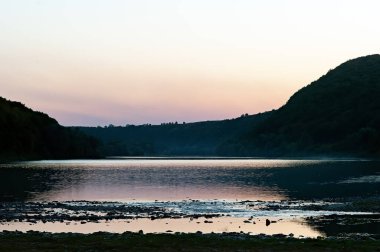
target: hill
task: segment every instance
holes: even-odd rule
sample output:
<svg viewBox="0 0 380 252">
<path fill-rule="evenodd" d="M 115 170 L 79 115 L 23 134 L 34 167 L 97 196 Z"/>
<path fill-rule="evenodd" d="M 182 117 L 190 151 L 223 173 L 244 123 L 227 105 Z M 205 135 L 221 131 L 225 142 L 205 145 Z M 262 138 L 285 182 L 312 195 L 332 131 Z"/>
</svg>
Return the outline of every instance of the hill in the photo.
<svg viewBox="0 0 380 252">
<path fill-rule="evenodd" d="M 22 103 L 12 102 L 0 97 L 0 159 L 69 158 L 98 157 L 98 152 L 105 156 L 146 156 L 150 155 L 167 156 L 245 156 L 329 156 L 376 157 L 380 156 L 380 55 L 370 55 L 348 61 L 331 70 L 327 74 L 296 92 L 281 109 L 255 115 L 244 115 L 235 119 L 189 123 L 172 123 L 157 125 L 136 125 L 100 127 L 84 127 L 64 128 L 47 115 L 27 108 Z"/>
<path fill-rule="evenodd" d="M 98 156 L 97 149 L 98 145 L 95 139 L 87 136 L 76 130 L 66 128 L 58 124 L 56 120 L 43 113 L 31 110 L 21 103 L 10 101 L 0 97 L 0 160 L 5 161 L 9 160 L 32 159 L 50 159 L 73 158 L 85 158 Z"/>
<path fill-rule="evenodd" d="M 124 127 L 119 126 L 101 127 L 78 127 L 78 129 L 85 133 L 98 139 L 102 144 L 102 153 L 107 156 L 146 156 L 150 155 L 167 156 L 212 156 L 217 155 L 217 147 L 228 140 L 233 139 L 248 132 L 256 124 L 267 118 L 273 112 L 267 112 L 255 115 L 243 115 L 238 118 L 219 121 L 211 121 L 191 123 L 170 123 L 158 125 L 128 125 Z"/>
<path fill-rule="evenodd" d="M 380 55 L 371 55 L 347 61 L 329 72 L 316 81 L 301 89 L 292 96 L 285 105 L 272 114 L 265 120 L 257 124 L 248 134 L 244 134 L 232 141 L 226 142 L 219 148 L 219 153 L 226 155 L 240 155 L 291 156 L 320 155 L 327 156 L 380 156 Z"/>
</svg>

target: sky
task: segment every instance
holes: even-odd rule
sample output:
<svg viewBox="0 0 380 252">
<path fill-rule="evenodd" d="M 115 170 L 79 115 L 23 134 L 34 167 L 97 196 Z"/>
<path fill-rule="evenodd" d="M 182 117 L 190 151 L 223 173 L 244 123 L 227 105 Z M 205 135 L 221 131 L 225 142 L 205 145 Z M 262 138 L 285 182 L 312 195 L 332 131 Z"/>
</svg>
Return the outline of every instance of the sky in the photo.
<svg viewBox="0 0 380 252">
<path fill-rule="evenodd" d="M 380 52 L 380 1 L 322 0 L 317 1 L 285 0 L 104 0 L 0 0 L 0 97 L 20 101 L 35 110 L 45 112 L 66 126 L 82 125 L 95 126 L 174 122 L 187 122 L 235 118 L 244 113 L 253 114 L 279 108 L 285 103 L 294 92 L 318 78 L 329 70 L 350 59 Z"/>
</svg>

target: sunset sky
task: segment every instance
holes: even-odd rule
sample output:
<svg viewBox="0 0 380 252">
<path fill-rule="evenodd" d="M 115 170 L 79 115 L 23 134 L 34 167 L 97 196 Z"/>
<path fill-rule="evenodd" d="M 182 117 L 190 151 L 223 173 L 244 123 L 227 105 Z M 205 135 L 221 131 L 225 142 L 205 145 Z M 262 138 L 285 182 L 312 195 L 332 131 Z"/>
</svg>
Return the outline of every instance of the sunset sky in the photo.
<svg viewBox="0 0 380 252">
<path fill-rule="evenodd" d="M 293 0 L 284 1 L 266 0 L 104 0 L 0 0 L 0 96 L 22 102 L 35 110 L 46 112 L 64 125 L 114 125 L 211 120 L 237 117 L 244 113 L 252 114 L 278 108 L 296 91 L 346 60 L 380 52 L 380 1 L 321 0 L 317 1 Z"/>
</svg>

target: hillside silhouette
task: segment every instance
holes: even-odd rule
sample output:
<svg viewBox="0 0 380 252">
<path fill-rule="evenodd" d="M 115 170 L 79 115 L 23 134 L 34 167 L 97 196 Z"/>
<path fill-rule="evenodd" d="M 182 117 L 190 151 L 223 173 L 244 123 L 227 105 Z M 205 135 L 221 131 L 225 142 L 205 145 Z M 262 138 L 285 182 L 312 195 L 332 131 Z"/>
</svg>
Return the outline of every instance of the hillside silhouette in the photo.
<svg viewBox="0 0 380 252">
<path fill-rule="evenodd" d="M 43 113 L 31 110 L 21 103 L 10 101 L 0 97 L 0 160 L 7 161 L 12 160 L 35 159 L 50 159 L 73 158 L 81 158 L 98 157 L 97 149 L 98 143 L 94 138 L 87 136 L 79 131 L 63 127 L 54 119 Z"/>
<path fill-rule="evenodd" d="M 0 97 L 0 160 L 25 159 L 34 159 L 79 158 L 109 156 L 252 156 L 271 157 L 320 156 L 380 157 L 380 55 L 370 55 L 345 62 L 315 81 L 296 92 L 283 107 L 276 110 L 255 115 L 245 114 L 238 118 L 225 120 L 190 123 L 167 123 L 159 125 L 137 125 L 98 127 L 81 127 L 65 128 L 47 115 L 30 109 L 18 102 L 12 102 Z"/>
<path fill-rule="evenodd" d="M 102 153 L 106 155 L 186 155 L 205 156 L 209 155 L 230 156 L 380 156 L 380 55 L 371 55 L 347 61 L 320 78 L 296 92 L 281 109 L 270 112 L 228 120 L 181 124 L 149 125 L 118 127 L 79 128 L 84 132 L 100 140 L 103 144 Z"/>
<path fill-rule="evenodd" d="M 292 96 L 285 105 L 273 113 L 264 121 L 254 126 L 250 132 L 224 144 L 218 148 L 221 155 L 245 155 L 254 156 L 258 155 L 273 156 L 335 155 L 342 156 L 380 156 L 380 55 L 371 55 L 347 61 L 329 72 L 316 81 L 301 89 Z"/>
<path fill-rule="evenodd" d="M 218 146 L 230 139 L 234 139 L 250 131 L 253 125 L 266 119 L 272 111 L 255 115 L 249 115 L 245 114 L 238 118 L 218 121 L 210 121 L 191 123 L 167 123 L 159 125 L 135 125 L 119 126 L 97 127 L 79 127 L 78 129 L 87 134 L 98 139 L 102 143 L 101 152 L 106 156 L 147 156 L 151 155 L 166 156 L 211 156 L 218 155 L 217 150 Z"/>
</svg>

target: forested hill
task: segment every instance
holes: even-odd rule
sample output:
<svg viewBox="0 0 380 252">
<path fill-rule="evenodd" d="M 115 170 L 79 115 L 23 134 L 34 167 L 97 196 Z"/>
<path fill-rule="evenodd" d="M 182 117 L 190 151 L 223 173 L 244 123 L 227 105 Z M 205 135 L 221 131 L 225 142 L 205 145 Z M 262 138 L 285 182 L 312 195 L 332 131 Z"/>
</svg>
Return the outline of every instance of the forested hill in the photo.
<svg viewBox="0 0 380 252">
<path fill-rule="evenodd" d="M 371 55 L 347 61 L 312 83 L 299 90 L 279 110 L 253 115 L 244 115 L 238 118 L 228 120 L 191 123 L 174 123 L 158 125 L 131 125 L 123 127 L 85 127 L 65 128 L 59 125 L 55 120 L 40 112 L 35 112 L 18 102 L 12 102 L 0 97 L 0 159 L 71 158 L 96 157 L 99 153 L 103 156 L 140 156 L 144 155 L 173 156 L 285 156 L 327 156 L 380 157 L 380 55 Z M 97 141 L 101 144 L 99 148 Z"/>
<path fill-rule="evenodd" d="M 81 158 L 98 157 L 97 147 L 98 148 L 97 142 L 94 138 L 89 137 L 78 131 L 60 126 L 57 121 L 45 114 L 40 112 L 36 112 L 28 108 L 24 105 L 18 102 L 10 101 L 0 97 L 0 161 L 14 160 L 37 159 L 77 158 Z"/>
<path fill-rule="evenodd" d="M 191 123 L 170 123 L 158 125 L 131 125 L 123 127 L 119 126 L 101 127 L 78 127 L 81 131 L 100 140 L 102 144 L 102 153 L 107 156 L 145 156 L 149 155 L 166 156 L 211 156 L 218 155 L 217 150 L 220 145 L 224 142 L 246 133 L 256 124 L 267 118 L 273 112 L 268 112 L 255 115 L 249 115 L 245 114 L 238 118 L 228 120 L 216 121 L 210 121 Z"/>
<path fill-rule="evenodd" d="M 380 156 L 380 55 L 371 55 L 347 61 L 309 85 L 301 89 L 293 95 L 285 105 L 275 112 L 266 120 L 256 125 L 249 134 L 243 135 L 224 145 L 219 150 L 221 154 L 248 155 L 294 156 L 305 155 L 342 156 Z"/>
</svg>

